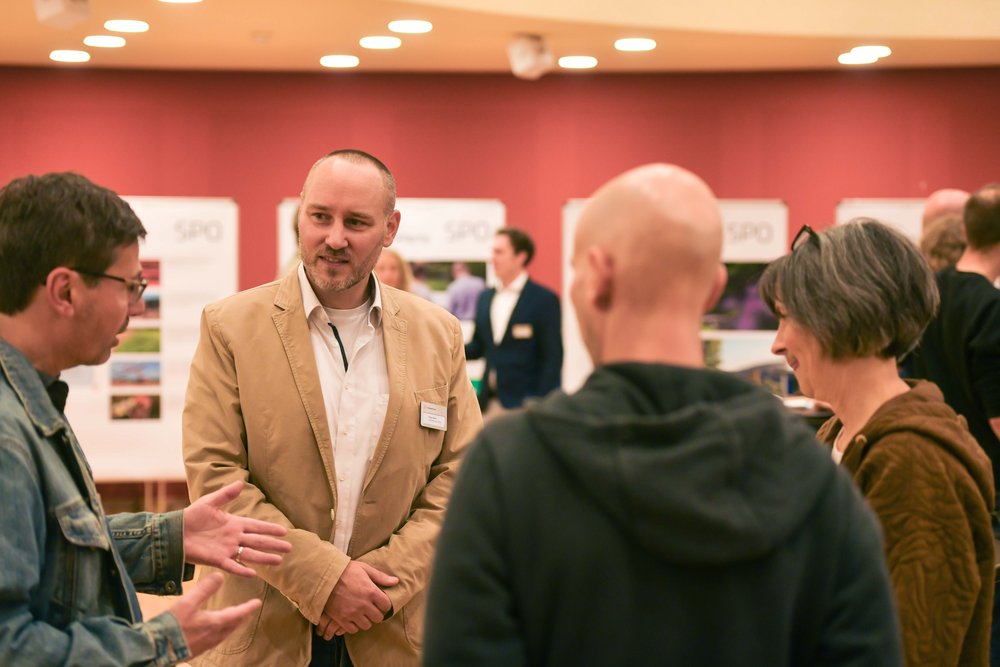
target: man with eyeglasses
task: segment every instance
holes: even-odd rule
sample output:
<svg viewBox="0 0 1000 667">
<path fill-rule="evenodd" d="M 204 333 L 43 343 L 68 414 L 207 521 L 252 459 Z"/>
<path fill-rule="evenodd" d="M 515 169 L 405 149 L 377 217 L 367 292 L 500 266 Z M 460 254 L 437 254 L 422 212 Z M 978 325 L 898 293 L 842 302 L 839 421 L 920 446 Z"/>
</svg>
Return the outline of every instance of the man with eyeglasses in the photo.
<svg viewBox="0 0 1000 667">
<path fill-rule="evenodd" d="M 243 483 L 231 484 L 177 512 L 105 515 L 89 466 L 63 411 L 69 387 L 57 378 L 65 368 L 105 363 L 132 315 L 142 314 L 144 287 L 137 246 L 146 231 L 132 210 L 118 195 L 74 173 L 56 173 L 16 179 L 0 189 L 0 664 L 7 666 L 106 665 L 173 665 L 212 648 L 261 606 L 256 599 L 213 612 L 202 609 L 207 598 L 223 584 L 220 574 L 202 581 L 165 612 L 143 623 L 135 591 L 164 595 L 181 593 L 181 580 L 192 575 L 185 563 L 211 565 L 244 578 L 256 575 L 249 567 L 279 563 L 290 547 L 280 526 L 235 516 L 220 509 L 238 495 Z"/>
</svg>

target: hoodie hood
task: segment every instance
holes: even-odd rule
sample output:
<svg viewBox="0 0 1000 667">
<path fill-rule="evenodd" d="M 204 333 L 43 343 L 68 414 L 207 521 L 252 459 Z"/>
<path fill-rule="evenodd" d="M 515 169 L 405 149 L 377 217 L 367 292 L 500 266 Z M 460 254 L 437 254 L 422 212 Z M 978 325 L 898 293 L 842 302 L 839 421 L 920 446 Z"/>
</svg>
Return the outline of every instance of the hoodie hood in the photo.
<svg viewBox="0 0 1000 667">
<path fill-rule="evenodd" d="M 987 455 L 969 432 L 966 421 L 944 402 L 943 394 L 935 384 L 924 381 L 910 382 L 911 390 L 893 398 L 880 407 L 864 426 L 847 449 L 842 464 L 852 472 L 858 468 L 870 448 L 877 445 L 878 441 L 890 435 L 904 433 L 923 438 L 946 452 L 965 468 L 989 507 L 994 507 L 994 486 L 991 463 Z M 831 441 L 842 425 L 838 419 L 824 426 L 820 433 Z"/>
<path fill-rule="evenodd" d="M 774 550 L 808 519 L 811 510 L 838 473 L 828 454 L 818 445 L 811 430 L 799 420 L 788 415 L 780 401 L 767 392 L 736 377 L 712 371 L 654 364 L 626 363 L 598 367 L 578 393 L 570 396 L 558 392 L 526 409 L 527 419 L 543 444 L 579 488 L 580 495 L 606 513 L 642 547 L 671 562 L 724 563 L 758 558 Z"/>
</svg>

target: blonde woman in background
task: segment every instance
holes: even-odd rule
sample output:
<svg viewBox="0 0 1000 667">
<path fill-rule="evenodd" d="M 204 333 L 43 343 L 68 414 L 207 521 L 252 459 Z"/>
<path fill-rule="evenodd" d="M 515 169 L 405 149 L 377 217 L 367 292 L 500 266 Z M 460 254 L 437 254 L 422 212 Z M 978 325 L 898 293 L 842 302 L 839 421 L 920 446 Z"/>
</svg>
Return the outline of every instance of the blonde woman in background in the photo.
<svg viewBox="0 0 1000 667">
<path fill-rule="evenodd" d="M 412 281 L 412 275 L 410 267 L 400 254 L 388 248 L 383 248 L 375 267 L 375 273 L 381 283 L 404 291 L 411 291 Z"/>
</svg>

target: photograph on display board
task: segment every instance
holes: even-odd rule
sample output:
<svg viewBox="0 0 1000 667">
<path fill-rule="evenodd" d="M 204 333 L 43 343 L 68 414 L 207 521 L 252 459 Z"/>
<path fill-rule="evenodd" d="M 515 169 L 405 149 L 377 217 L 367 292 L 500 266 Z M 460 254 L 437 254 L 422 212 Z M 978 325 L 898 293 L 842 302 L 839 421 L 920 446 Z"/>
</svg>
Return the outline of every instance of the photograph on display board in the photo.
<svg viewBox="0 0 1000 667">
<path fill-rule="evenodd" d="M 111 386 L 139 386 L 158 385 L 161 380 L 161 367 L 159 361 L 138 360 L 134 361 L 115 361 L 110 362 Z"/>
<path fill-rule="evenodd" d="M 475 316 L 475 305 L 479 295 L 486 287 L 486 261 L 406 261 L 406 269 L 400 269 L 401 255 L 389 249 L 384 249 L 374 270 L 382 283 L 411 292 L 445 308 L 460 320 L 471 321 Z"/>
<path fill-rule="evenodd" d="M 119 345 L 112 350 L 116 353 L 158 353 L 160 349 L 161 331 L 159 327 L 153 328 L 130 328 L 118 335 Z"/>
<path fill-rule="evenodd" d="M 447 309 L 460 320 L 473 320 L 475 316 L 475 305 L 479 295 L 486 287 L 486 263 L 471 261 L 443 261 L 439 262 L 412 262 L 411 267 L 414 276 L 415 294 L 424 289 L 424 297 Z"/>
<path fill-rule="evenodd" d="M 142 269 L 142 277 L 147 280 L 149 287 L 160 286 L 160 261 L 157 259 L 141 259 L 140 261 Z"/>
<path fill-rule="evenodd" d="M 705 329 L 716 330 L 739 330 L 743 331 L 766 330 L 776 330 L 778 325 L 777 319 L 760 297 L 757 284 L 768 263 L 726 263 L 728 278 L 724 291 L 716 306 L 704 316 L 703 325 Z"/>
<path fill-rule="evenodd" d="M 148 285 L 142 296 L 145 306 L 144 312 L 134 317 L 142 319 L 147 319 L 158 320 L 160 317 L 161 297 L 160 282 L 160 260 L 141 259 L 142 271 L 142 275 L 147 281 Z"/>
<path fill-rule="evenodd" d="M 160 396 L 156 394 L 133 394 L 127 395 L 115 394 L 110 397 L 110 419 L 115 420 L 147 420 L 160 418 Z"/>
<path fill-rule="evenodd" d="M 722 335 L 718 337 L 703 338 L 702 343 L 706 367 L 735 374 L 764 387 L 773 393 L 783 395 L 789 391 L 788 380 L 788 370 L 784 360 L 769 353 L 772 337 L 743 337 Z"/>
</svg>

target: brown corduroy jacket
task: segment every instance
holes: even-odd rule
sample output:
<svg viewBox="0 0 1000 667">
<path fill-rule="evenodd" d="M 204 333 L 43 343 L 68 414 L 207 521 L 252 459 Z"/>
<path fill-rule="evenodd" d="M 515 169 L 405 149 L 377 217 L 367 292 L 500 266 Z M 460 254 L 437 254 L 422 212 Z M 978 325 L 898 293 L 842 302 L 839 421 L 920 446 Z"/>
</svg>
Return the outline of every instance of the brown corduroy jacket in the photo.
<svg viewBox="0 0 1000 667">
<path fill-rule="evenodd" d="M 846 447 L 841 465 L 848 470 L 880 520 L 884 534 L 887 561 L 897 603 L 907 664 L 911 667 L 960 666 L 985 667 L 988 663 L 994 575 L 994 543 L 989 511 L 994 505 L 994 490 L 990 460 L 969 433 L 964 420 L 945 403 L 937 385 L 919 381 L 907 392 L 884 403 Z M 817 437 L 831 446 L 842 425 L 835 417 L 821 428 Z"/>
</svg>

